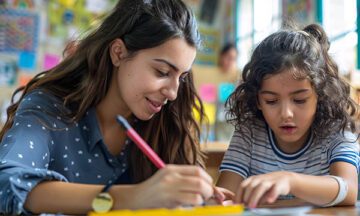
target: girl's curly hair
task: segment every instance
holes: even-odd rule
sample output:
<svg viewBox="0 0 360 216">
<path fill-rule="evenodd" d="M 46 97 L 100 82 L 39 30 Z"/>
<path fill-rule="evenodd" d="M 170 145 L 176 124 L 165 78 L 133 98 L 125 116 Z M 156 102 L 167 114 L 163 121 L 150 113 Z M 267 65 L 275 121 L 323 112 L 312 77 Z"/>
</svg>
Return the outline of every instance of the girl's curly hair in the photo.
<svg viewBox="0 0 360 216">
<path fill-rule="evenodd" d="M 241 131 L 241 127 L 246 126 L 250 126 L 256 119 L 265 121 L 261 111 L 257 107 L 258 90 L 260 90 L 262 81 L 264 76 L 278 74 L 285 70 L 293 71 L 295 78 L 308 79 L 318 96 L 318 103 L 314 121 L 312 125 L 313 132 L 318 136 L 326 136 L 335 131 L 343 131 L 350 128 L 354 133 L 355 129 L 354 115 L 358 113 L 358 105 L 350 96 L 350 85 L 339 76 L 338 66 L 330 56 L 328 52 L 330 45 L 328 38 L 322 27 L 316 24 L 310 24 L 300 31 L 293 28 L 288 29 L 284 29 L 272 34 L 262 41 L 255 49 L 249 62 L 245 65 L 242 76 L 242 81 L 225 103 L 228 108 L 227 119 L 230 123 L 234 124 L 236 128 Z"/>
</svg>

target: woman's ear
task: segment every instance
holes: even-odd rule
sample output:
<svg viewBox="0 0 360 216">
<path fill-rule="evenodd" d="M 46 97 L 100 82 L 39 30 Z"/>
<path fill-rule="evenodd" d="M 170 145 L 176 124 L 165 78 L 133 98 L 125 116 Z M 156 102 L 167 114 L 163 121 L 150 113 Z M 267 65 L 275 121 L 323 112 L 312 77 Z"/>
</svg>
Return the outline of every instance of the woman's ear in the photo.
<svg viewBox="0 0 360 216">
<path fill-rule="evenodd" d="M 109 49 L 111 60 L 114 66 L 117 67 L 120 65 L 121 60 L 125 58 L 126 57 L 128 52 L 126 47 L 122 39 L 118 38 L 114 40 L 113 40 L 110 45 L 110 49 Z"/>
</svg>

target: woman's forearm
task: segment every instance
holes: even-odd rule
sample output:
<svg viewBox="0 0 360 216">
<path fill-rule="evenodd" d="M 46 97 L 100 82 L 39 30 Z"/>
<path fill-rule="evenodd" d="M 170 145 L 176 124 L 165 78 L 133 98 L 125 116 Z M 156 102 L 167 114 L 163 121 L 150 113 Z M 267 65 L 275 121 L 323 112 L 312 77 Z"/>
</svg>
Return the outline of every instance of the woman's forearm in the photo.
<svg viewBox="0 0 360 216">
<path fill-rule="evenodd" d="M 85 214 L 92 210 L 91 205 L 93 198 L 101 191 L 104 186 L 100 185 L 83 184 L 54 181 L 48 181 L 38 184 L 29 194 L 25 203 L 25 208 L 33 213 L 58 213 L 60 212 L 66 214 Z M 115 200 L 113 208 L 116 209 L 123 208 L 127 208 L 127 204 L 130 199 L 131 194 L 130 190 L 132 190 L 135 186 L 122 185 L 124 186 L 114 186 L 110 188 L 109 192 Z M 127 199 L 124 199 L 126 195 Z"/>
</svg>

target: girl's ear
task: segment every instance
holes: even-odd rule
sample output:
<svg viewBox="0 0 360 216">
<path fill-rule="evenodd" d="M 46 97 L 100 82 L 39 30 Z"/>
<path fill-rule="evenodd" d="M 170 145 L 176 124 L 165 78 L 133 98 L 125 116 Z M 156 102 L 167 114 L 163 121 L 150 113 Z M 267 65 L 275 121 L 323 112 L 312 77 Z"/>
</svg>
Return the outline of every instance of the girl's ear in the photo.
<svg viewBox="0 0 360 216">
<path fill-rule="evenodd" d="M 113 40 L 110 45 L 110 49 L 109 49 L 111 60 L 114 66 L 117 67 L 120 65 L 120 61 L 126 57 L 128 53 L 127 49 L 122 39 L 118 38 L 114 40 Z"/>
</svg>

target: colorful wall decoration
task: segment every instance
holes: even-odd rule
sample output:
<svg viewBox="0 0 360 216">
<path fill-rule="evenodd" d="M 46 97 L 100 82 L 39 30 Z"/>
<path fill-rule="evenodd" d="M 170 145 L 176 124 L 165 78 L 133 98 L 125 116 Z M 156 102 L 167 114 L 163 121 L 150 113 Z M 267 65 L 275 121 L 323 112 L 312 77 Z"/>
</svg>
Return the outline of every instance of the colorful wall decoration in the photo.
<svg viewBox="0 0 360 216">
<path fill-rule="evenodd" d="M 234 15 L 235 0 L 185 0 L 185 2 L 193 11 L 197 18 L 199 28 L 200 36 L 201 34 L 202 43 L 197 55 L 195 62 L 197 64 L 213 66 L 217 66 L 217 60 L 220 49 L 222 45 L 228 42 L 235 42 L 235 28 Z"/>
<path fill-rule="evenodd" d="M 197 64 L 214 65 L 216 65 L 219 51 L 220 51 L 220 34 L 219 30 L 215 28 L 205 27 L 199 26 L 199 31 L 201 36 L 202 44 L 197 54 L 196 61 Z"/>
<path fill-rule="evenodd" d="M 306 25 L 315 21 L 315 2 L 311 0 L 283 0 L 282 4 L 283 12 L 283 16 L 285 19 L 290 18 L 300 24 Z"/>
<path fill-rule="evenodd" d="M 0 8 L 0 52 L 35 52 L 38 45 L 39 18 L 36 13 L 24 10 L 20 10 L 5 8 Z"/>
<path fill-rule="evenodd" d="M 116 2 L 115 0 L 106 1 L 102 0 L 49 0 L 48 5 L 49 35 L 55 37 L 67 38 L 74 36 L 70 34 L 76 33 L 80 33 L 85 31 L 89 29 L 92 25 L 96 25 L 98 20 L 103 16 L 106 11 L 113 7 Z"/>
</svg>

